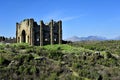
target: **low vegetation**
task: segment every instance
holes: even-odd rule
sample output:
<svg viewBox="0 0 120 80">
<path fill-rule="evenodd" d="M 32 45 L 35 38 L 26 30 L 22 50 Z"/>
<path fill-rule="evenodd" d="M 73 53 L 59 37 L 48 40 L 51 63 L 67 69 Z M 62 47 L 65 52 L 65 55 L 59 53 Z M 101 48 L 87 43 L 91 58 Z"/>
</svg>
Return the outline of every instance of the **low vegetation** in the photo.
<svg viewBox="0 0 120 80">
<path fill-rule="evenodd" d="M 56 45 L 48 45 L 40 47 L 41 46 L 31 46 L 27 44 L 4 44 L 0 44 L 0 80 L 46 80 L 119 80 L 120 78 L 120 41 L 90 41 L 86 42 L 82 41 L 84 42 L 77 42 L 68 44 Z"/>
</svg>

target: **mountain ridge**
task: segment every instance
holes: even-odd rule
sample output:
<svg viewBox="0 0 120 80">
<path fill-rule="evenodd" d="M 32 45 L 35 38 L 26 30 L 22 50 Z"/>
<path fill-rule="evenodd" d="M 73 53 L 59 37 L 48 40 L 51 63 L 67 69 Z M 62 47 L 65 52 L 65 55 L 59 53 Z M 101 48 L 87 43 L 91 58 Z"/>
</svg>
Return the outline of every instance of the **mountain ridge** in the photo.
<svg viewBox="0 0 120 80">
<path fill-rule="evenodd" d="M 73 36 L 71 37 L 66 39 L 66 41 L 70 41 L 74 42 L 79 41 L 99 41 L 112 40 L 120 40 L 120 36 L 113 38 L 109 39 L 105 37 L 99 36 L 91 36 L 83 37 Z"/>
</svg>

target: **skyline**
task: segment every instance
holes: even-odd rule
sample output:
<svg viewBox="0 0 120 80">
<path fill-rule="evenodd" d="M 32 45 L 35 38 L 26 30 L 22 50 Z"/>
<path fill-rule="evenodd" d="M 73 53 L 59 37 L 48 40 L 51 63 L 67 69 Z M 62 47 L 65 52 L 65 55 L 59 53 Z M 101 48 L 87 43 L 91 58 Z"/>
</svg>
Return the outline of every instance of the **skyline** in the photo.
<svg viewBox="0 0 120 80">
<path fill-rule="evenodd" d="M 6 0 L 2 1 L 4 0 L 0 1 L 0 8 L 1 12 L 0 19 L 1 24 L 0 25 L 0 36 L 13 37 L 14 37 L 17 35 L 15 34 L 16 30 L 16 22 L 20 22 L 25 19 L 28 18 L 33 18 L 39 25 L 39 21 L 42 20 L 46 23 L 50 21 L 52 19 L 56 21 L 61 20 L 62 20 L 63 26 L 62 24 L 63 32 L 63 39 L 66 39 L 73 36 L 84 37 L 93 35 L 94 36 L 101 36 L 109 38 L 113 38 L 119 36 L 120 36 L 120 9 L 119 11 L 120 5 L 119 6 L 120 1 L 118 0 L 65 0 L 58 1 L 54 0 L 49 1 L 47 0 L 34 0 L 36 1 L 28 0 L 22 0 L 14 1 L 16 0 L 10 1 Z"/>
</svg>

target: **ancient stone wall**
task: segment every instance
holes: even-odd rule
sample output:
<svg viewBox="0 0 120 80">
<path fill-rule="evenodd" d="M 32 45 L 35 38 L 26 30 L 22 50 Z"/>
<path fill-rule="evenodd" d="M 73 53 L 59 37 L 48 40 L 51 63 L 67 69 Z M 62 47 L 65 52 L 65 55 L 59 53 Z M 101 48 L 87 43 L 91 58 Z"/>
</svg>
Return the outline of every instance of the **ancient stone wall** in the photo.
<svg viewBox="0 0 120 80">
<path fill-rule="evenodd" d="M 19 23 L 16 23 L 16 39 L 17 43 L 22 43 L 22 42 L 31 44 L 32 45 L 41 45 L 39 46 L 50 44 L 61 44 L 62 42 L 62 21 L 54 22 L 56 21 L 51 20 L 48 24 L 44 24 L 44 23 L 41 19 L 40 24 L 39 26 L 36 22 L 35 23 L 33 19 L 26 19 L 21 22 Z"/>
</svg>

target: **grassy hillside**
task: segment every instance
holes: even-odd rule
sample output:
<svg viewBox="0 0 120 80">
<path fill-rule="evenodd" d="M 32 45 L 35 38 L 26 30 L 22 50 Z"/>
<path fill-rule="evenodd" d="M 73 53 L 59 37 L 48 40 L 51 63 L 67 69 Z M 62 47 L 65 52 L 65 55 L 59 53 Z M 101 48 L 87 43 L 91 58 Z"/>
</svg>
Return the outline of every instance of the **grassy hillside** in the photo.
<svg viewBox="0 0 120 80">
<path fill-rule="evenodd" d="M 119 80 L 120 78 L 120 50 L 119 52 L 120 46 L 120 41 L 105 41 L 103 42 L 81 42 L 69 44 L 55 45 L 49 45 L 41 47 L 37 46 L 31 46 L 27 44 L 0 44 L 0 80 L 2 79 L 9 80 L 54 80 L 103 80 Z"/>
</svg>

